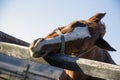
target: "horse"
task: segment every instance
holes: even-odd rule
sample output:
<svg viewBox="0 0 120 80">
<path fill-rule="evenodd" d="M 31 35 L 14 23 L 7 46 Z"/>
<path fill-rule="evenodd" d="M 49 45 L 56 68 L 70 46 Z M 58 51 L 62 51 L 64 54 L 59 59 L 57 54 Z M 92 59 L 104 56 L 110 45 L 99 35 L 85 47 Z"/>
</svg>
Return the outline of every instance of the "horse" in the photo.
<svg viewBox="0 0 120 80">
<path fill-rule="evenodd" d="M 60 27 L 52 32 L 53 33 L 48 34 L 45 38 L 40 38 L 33 41 L 30 46 L 31 56 L 36 57 L 46 56 L 47 54 L 56 53 L 62 53 L 73 56 L 73 57 L 84 58 L 99 61 L 112 64 L 116 64 L 113 60 L 108 52 L 109 51 L 117 51 L 112 47 L 111 47 L 109 43 L 103 39 L 104 36 L 106 32 L 106 25 L 100 20 L 107 14 L 105 13 L 97 13 L 90 18 L 86 20 L 80 20 L 74 21 L 69 24 L 65 26 Z M 60 80 L 104 80 L 102 79 L 86 75 L 79 72 L 69 70 L 65 69 L 64 70 L 59 79 Z"/>
</svg>

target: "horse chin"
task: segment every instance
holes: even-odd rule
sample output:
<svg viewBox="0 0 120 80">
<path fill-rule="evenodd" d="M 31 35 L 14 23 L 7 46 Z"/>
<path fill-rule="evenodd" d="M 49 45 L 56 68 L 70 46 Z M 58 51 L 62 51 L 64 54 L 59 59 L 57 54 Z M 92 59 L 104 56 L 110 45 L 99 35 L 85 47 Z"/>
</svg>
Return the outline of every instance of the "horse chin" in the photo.
<svg viewBox="0 0 120 80">
<path fill-rule="evenodd" d="M 48 54 L 44 51 L 38 51 L 36 52 L 30 51 L 30 56 L 36 58 L 43 57 L 47 55 Z"/>
<path fill-rule="evenodd" d="M 36 51 L 33 55 L 33 57 L 37 58 L 42 56 L 43 53 L 37 52 Z"/>
</svg>

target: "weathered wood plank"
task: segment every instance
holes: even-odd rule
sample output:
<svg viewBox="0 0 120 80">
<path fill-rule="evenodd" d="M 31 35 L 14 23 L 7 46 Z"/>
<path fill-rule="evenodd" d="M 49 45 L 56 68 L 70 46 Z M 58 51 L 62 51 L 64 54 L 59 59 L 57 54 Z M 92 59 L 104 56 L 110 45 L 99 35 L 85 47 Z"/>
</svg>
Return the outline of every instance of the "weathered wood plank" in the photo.
<svg viewBox="0 0 120 80">
<path fill-rule="evenodd" d="M 119 80 L 120 76 L 120 66 L 118 66 L 110 64 L 100 62 L 96 61 L 90 60 L 79 58 L 74 58 L 67 55 L 61 54 L 52 54 L 52 53 L 47 56 L 43 58 L 31 58 L 30 55 L 28 47 L 21 46 L 13 44 L 6 43 L 0 42 L 0 53 L 3 54 L 10 56 L 17 57 L 15 58 L 27 59 L 41 63 L 54 66 L 58 67 L 72 70 L 81 72 L 94 77 L 97 77 L 109 80 Z"/>
<path fill-rule="evenodd" d="M 36 58 L 30 57 L 30 55 L 28 47 L 14 44 L 2 42 L 0 42 L 0 53 L 3 54 L 17 58 L 22 59 L 23 59 L 27 60 L 25 59 L 30 60 L 34 61 L 35 59 L 35 62 L 39 61 L 37 62 L 41 63 L 45 64 L 43 63 L 47 64 L 47 63 L 42 57 L 38 59 L 39 58 Z"/>
<path fill-rule="evenodd" d="M 0 32 L 0 42 L 5 42 L 17 44 L 25 46 L 29 46 L 29 43 L 26 42 L 17 38 L 5 33 L 1 31 Z"/>
</svg>

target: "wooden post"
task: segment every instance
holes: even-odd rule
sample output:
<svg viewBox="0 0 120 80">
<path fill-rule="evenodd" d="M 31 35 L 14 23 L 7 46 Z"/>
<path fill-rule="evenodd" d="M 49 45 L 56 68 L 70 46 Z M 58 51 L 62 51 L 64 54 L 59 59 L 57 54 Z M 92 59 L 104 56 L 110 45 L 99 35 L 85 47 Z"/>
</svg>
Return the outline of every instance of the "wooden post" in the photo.
<svg viewBox="0 0 120 80">
<path fill-rule="evenodd" d="M 28 73 L 30 68 L 30 64 L 28 64 L 26 69 L 25 74 L 23 80 L 27 80 L 28 76 Z"/>
</svg>

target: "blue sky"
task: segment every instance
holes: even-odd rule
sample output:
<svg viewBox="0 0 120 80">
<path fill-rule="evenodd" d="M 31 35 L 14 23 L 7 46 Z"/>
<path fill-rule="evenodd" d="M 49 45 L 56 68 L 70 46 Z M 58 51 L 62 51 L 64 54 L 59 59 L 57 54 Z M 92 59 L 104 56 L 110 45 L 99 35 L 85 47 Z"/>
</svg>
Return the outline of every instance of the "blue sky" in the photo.
<svg viewBox="0 0 120 80">
<path fill-rule="evenodd" d="M 30 42 L 37 38 L 46 36 L 48 34 L 56 28 L 62 26 L 66 25 L 75 20 L 86 19 L 87 19 L 93 15 L 98 12 L 105 12 L 107 13 L 105 17 L 101 20 L 106 24 L 107 29 L 106 34 L 104 37 L 104 39 L 108 41 L 117 51 L 115 52 L 110 52 L 111 55 L 115 62 L 120 65 L 120 23 L 120 9 L 119 5 L 120 1 L 118 0 L 58 0 L 60 1 L 56 0 L 0 0 L 0 30 L 16 37 L 25 41 Z"/>
</svg>

